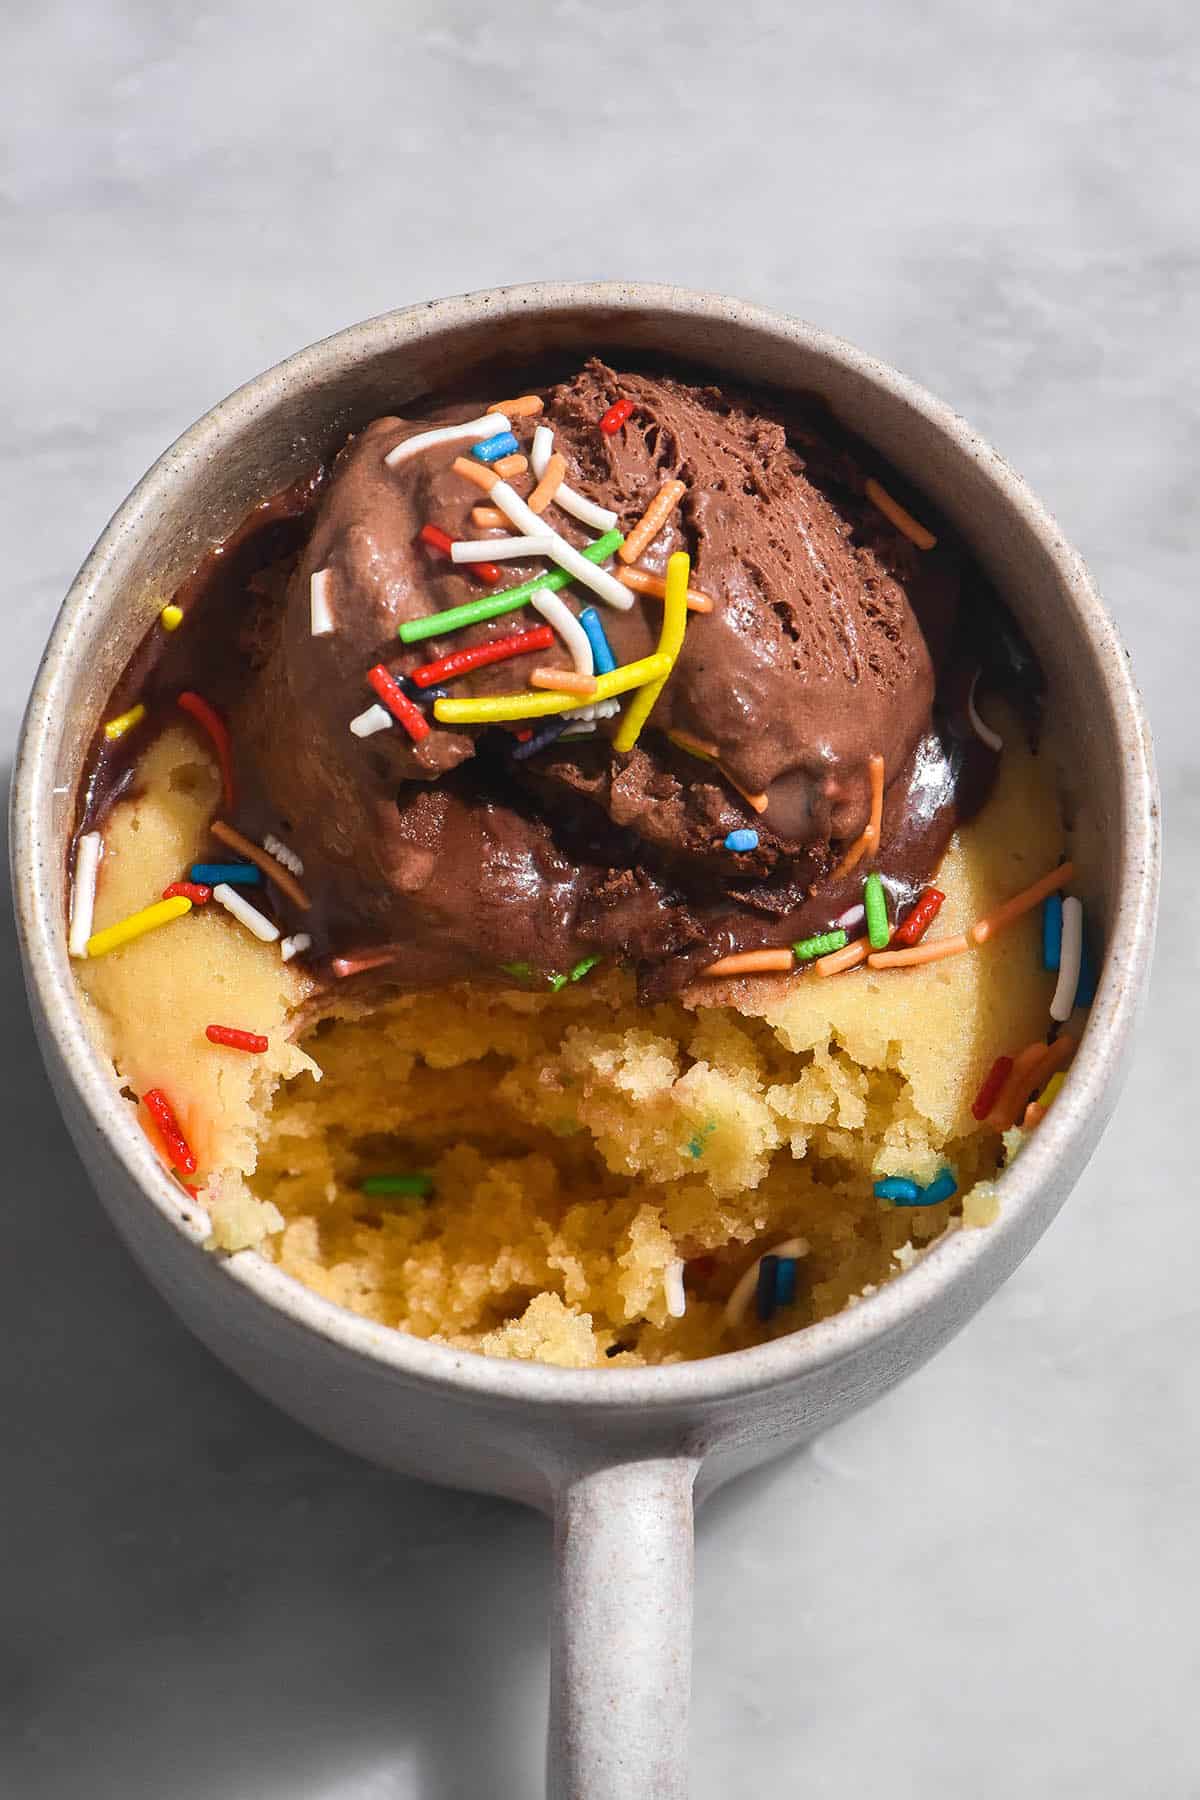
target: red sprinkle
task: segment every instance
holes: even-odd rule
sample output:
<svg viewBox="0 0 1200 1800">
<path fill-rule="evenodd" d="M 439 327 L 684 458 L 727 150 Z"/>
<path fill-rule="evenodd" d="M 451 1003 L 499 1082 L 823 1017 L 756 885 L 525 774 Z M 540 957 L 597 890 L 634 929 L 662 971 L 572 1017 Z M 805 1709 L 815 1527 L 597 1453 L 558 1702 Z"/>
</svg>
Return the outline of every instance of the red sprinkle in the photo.
<svg viewBox="0 0 1200 1800">
<path fill-rule="evenodd" d="M 231 740 L 226 725 L 209 703 L 193 691 L 183 691 L 178 697 L 178 705 L 197 722 L 210 738 L 216 751 L 221 770 L 225 809 L 231 813 L 236 811 Z"/>
<path fill-rule="evenodd" d="M 260 1054 L 266 1052 L 269 1046 L 269 1042 L 266 1036 L 240 1029 L 219 1025 L 211 1024 L 206 1027 L 206 1036 L 212 1043 L 252 1053 Z"/>
<path fill-rule="evenodd" d="M 212 890 L 210 886 L 188 881 L 179 881 L 171 884 L 163 890 L 161 898 L 165 900 L 174 897 L 186 897 L 195 905 L 205 905 L 211 898 Z"/>
<path fill-rule="evenodd" d="M 383 665 L 379 663 L 367 672 L 367 681 L 387 709 L 407 732 L 414 742 L 419 742 L 429 735 L 430 725 L 420 710 L 404 693 L 397 682 Z"/>
<path fill-rule="evenodd" d="M 452 545 L 461 539 L 456 539 L 435 524 L 424 524 L 418 535 L 420 540 L 446 557 L 450 556 Z M 497 583 L 504 579 L 504 572 L 496 563 L 486 560 L 479 560 L 459 565 L 488 585 Z"/>
<path fill-rule="evenodd" d="M 449 556 L 454 541 L 449 534 L 434 524 L 428 523 L 421 527 L 419 534 L 420 540 L 439 551 L 444 556 Z"/>
<path fill-rule="evenodd" d="M 606 435 L 614 435 L 631 416 L 634 410 L 634 403 L 626 398 L 622 398 L 609 407 L 599 421 L 599 430 Z"/>
<path fill-rule="evenodd" d="M 470 648 L 453 652 L 438 660 L 424 665 L 410 672 L 409 679 L 424 688 L 483 666 L 529 652 L 552 648 L 555 635 L 549 626 L 540 626 Z"/>
<path fill-rule="evenodd" d="M 518 742 L 525 743 L 531 741 L 534 735 L 532 727 L 524 727 L 517 730 L 514 734 Z"/>
<path fill-rule="evenodd" d="M 996 1060 L 984 1081 L 971 1107 L 972 1114 L 977 1121 L 982 1122 L 986 1119 L 1014 1065 L 1013 1058 L 1002 1055 Z"/>
<path fill-rule="evenodd" d="M 158 1130 L 173 1167 L 187 1174 L 195 1174 L 197 1167 L 197 1160 L 181 1129 L 171 1106 L 162 1090 L 150 1089 L 142 1097 L 142 1101 Z"/>
<path fill-rule="evenodd" d="M 932 886 L 924 890 L 903 922 L 893 933 L 892 946 L 915 947 L 922 939 L 942 906 L 946 895 Z"/>
</svg>

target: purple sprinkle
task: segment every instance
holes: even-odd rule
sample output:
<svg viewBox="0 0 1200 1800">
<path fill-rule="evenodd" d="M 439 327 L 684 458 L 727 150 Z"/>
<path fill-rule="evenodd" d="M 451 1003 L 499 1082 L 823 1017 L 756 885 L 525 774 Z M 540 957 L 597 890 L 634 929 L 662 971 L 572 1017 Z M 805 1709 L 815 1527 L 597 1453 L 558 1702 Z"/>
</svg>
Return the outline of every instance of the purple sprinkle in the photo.
<svg viewBox="0 0 1200 1800">
<path fill-rule="evenodd" d="M 524 761 L 552 743 L 566 730 L 571 721 L 564 716 L 560 716 L 534 735 L 529 741 L 516 744 L 512 751 L 512 761 Z"/>
</svg>

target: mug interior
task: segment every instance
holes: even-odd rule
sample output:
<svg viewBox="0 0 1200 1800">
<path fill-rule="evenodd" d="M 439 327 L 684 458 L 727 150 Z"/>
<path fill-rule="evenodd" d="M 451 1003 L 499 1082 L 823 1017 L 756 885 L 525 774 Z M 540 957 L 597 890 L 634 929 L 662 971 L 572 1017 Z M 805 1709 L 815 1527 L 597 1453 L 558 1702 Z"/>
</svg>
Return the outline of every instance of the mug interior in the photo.
<svg viewBox="0 0 1200 1800">
<path fill-rule="evenodd" d="M 1067 803 L 1085 825 L 1083 890 L 1108 944 L 1103 975 L 1068 1088 L 1001 1184 L 1002 1218 L 984 1231 L 954 1232 L 868 1302 L 769 1344 L 688 1364 L 635 1370 L 569 1371 L 469 1357 L 365 1321 L 312 1294 L 249 1251 L 228 1259 L 228 1271 L 294 1318 L 359 1353 L 399 1364 L 432 1379 L 542 1398 L 667 1399 L 708 1384 L 722 1390 L 776 1380 L 847 1350 L 962 1281 L 979 1258 L 1005 1257 L 1005 1237 L 1020 1234 L 1022 1255 L 1053 1213 L 1040 1217 L 1032 1234 L 1022 1217 L 1060 1162 L 1082 1166 L 1089 1117 L 1116 1076 L 1150 958 L 1157 863 L 1156 804 L 1148 735 L 1122 647 L 1080 563 L 1053 522 L 1003 461 L 947 408 L 890 369 L 808 325 L 727 299 L 639 285 L 524 287 L 433 303 L 370 320 L 299 353 L 230 396 L 170 448 L 119 510 L 71 590 L 52 637 L 27 714 L 13 793 L 14 868 L 18 910 L 33 994 L 94 1126 L 107 1136 L 151 1203 L 199 1246 L 207 1222 L 165 1176 L 84 1034 L 65 949 L 66 851 L 83 760 L 109 693 L 170 592 L 256 505 L 332 455 L 350 432 L 484 366 L 520 365 L 550 356 L 654 352 L 772 388 L 820 392 L 840 420 L 929 495 L 956 526 L 1032 641 L 1048 680 L 1050 719 L 1071 750 L 1064 762 Z"/>
</svg>

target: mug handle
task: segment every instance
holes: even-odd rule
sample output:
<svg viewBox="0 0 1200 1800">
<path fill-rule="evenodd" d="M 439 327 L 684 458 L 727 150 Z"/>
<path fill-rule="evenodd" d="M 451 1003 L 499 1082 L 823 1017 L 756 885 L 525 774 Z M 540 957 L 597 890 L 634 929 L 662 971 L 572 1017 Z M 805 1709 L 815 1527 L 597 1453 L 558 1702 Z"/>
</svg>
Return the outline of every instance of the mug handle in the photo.
<svg viewBox="0 0 1200 1800">
<path fill-rule="evenodd" d="M 695 1458 L 682 1456 L 610 1465 L 567 1476 L 555 1495 L 555 1589 L 551 1644 L 551 1676 L 547 1800 L 686 1800 L 691 1661 Z"/>
</svg>

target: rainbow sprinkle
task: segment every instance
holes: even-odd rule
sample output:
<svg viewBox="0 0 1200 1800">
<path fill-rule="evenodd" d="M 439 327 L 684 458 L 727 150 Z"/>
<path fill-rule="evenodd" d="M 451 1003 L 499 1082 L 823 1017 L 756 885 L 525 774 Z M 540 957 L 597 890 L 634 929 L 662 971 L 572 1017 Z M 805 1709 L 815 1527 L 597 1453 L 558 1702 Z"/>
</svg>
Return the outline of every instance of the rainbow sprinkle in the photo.
<svg viewBox="0 0 1200 1800">
<path fill-rule="evenodd" d="M 182 895 L 165 900 L 161 900 L 90 936 L 86 942 L 85 953 L 88 958 L 95 958 L 117 949 L 147 933 L 187 914 L 192 908 L 192 902 Z"/>
<path fill-rule="evenodd" d="M 420 618 L 403 622 L 397 631 L 401 641 L 407 644 L 420 641 L 483 622 L 528 604 L 539 590 L 559 591 L 574 578 L 566 569 L 555 569 L 512 588 Z M 614 530 L 608 532 L 583 549 L 581 554 L 589 563 L 599 563 L 610 557 L 623 541 L 622 534 Z"/>
<path fill-rule="evenodd" d="M 145 704 L 139 702 L 125 712 L 107 721 L 104 726 L 105 737 L 110 741 L 116 741 L 141 722 L 146 716 Z"/>
</svg>

